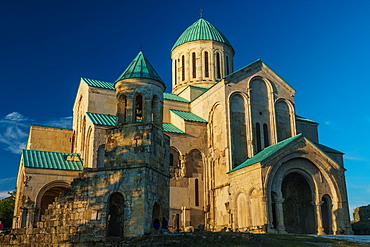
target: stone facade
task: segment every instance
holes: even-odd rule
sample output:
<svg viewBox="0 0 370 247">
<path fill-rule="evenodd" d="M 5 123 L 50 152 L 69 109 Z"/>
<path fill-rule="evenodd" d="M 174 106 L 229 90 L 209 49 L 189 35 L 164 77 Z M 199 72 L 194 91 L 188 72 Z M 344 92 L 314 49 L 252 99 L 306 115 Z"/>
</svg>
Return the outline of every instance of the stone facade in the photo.
<svg viewBox="0 0 370 247">
<path fill-rule="evenodd" d="M 202 228 L 213 231 L 229 228 L 235 231 L 282 233 L 350 234 L 349 214 L 342 153 L 318 143 L 318 123 L 298 116 L 295 111 L 295 90 L 260 60 L 234 72 L 233 58 L 234 50 L 224 36 L 218 40 L 181 36 L 182 41 L 173 47 L 171 52 L 173 81 L 173 93 L 164 93 L 164 84 L 141 52 L 114 84 L 85 78 L 81 79 L 73 111 L 73 131 L 37 126 L 31 128 L 28 149 L 58 152 L 71 152 L 83 161 L 83 170 L 62 170 L 31 167 L 21 162 L 17 183 L 16 208 L 14 218 L 14 232 L 19 234 L 18 243 L 79 243 L 109 241 L 113 238 L 137 236 L 168 227 L 174 231 Z M 199 25 L 212 25 L 201 19 Z M 215 27 L 211 26 L 212 32 L 219 32 Z"/>
</svg>

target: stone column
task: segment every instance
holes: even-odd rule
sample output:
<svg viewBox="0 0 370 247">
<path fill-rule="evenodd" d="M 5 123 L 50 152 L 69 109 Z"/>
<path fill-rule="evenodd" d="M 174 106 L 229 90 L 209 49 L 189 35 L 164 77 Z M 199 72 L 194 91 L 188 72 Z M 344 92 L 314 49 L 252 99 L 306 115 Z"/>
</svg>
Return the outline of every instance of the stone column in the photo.
<svg viewBox="0 0 370 247">
<path fill-rule="evenodd" d="M 279 234 L 286 234 L 284 222 L 283 205 L 282 205 L 285 199 L 283 198 L 278 198 L 275 200 L 276 214 L 277 221 L 277 225 L 276 229 L 277 229 Z"/>
<path fill-rule="evenodd" d="M 324 203 L 321 201 L 316 201 L 312 203 L 316 206 L 316 208 L 315 212 L 316 210 L 317 226 L 317 235 L 326 235 L 324 231 L 322 220 L 321 205 Z"/>
</svg>

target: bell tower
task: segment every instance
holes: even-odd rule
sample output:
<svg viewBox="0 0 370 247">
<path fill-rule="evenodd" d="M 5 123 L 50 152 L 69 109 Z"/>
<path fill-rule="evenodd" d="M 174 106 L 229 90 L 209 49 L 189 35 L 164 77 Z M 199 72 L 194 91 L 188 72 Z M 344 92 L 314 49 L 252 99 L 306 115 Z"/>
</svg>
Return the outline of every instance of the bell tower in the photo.
<svg viewBox="0 0 370 247">
<path fill-rule="evenodd" d="M 169 137 L 164 134 L 162 126 L 163 112 L 163 94 L 165 86 L 162 80 L 141 51 L 115 82 L 117 108 L 116 109 L 116 127 L 108 131 L 106 142 L 106 152 L 105 169 L 122 171 L 119 180 L 116 193 L 121 193 L 125 202 L 124 231 L 124 236 L 135 236 L 148 233 L 160 227 L 162 222 L 168 221 L 169 199 Z"/>
</svg>

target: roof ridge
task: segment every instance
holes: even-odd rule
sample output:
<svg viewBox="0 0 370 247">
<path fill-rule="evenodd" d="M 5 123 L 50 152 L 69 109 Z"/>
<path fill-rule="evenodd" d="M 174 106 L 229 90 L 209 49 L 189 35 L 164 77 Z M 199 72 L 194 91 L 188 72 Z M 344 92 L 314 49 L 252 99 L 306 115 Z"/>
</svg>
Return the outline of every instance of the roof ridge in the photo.
<svg viewBox="0 0 370 247">
<path fill-rule="evenodd" d="M 148 59 L 147 59 L 142 51 L 140 51 L 137 55 L 131 62 L 121 75 L 119 76 L 115 82 L 116 83 L 121 80 L 132 78 L 146 78 L 155 80 L 160 82 L 164 85 L 163 81 L 150 63 Z"/>
</svg>

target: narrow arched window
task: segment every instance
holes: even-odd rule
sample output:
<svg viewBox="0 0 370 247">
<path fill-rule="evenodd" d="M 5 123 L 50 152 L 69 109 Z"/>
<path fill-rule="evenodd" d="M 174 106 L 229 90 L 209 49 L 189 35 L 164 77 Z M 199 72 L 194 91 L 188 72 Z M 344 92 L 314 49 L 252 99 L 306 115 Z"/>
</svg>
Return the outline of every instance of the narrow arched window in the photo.
<svg viewBox="0 0 370 247">
<path fill-rule="evenodd" d="M 209 58 L 207 50 L 204 54 L 204 62 L 205 70 L 204 68 L 205 73 L 205 77 L 209 77 Z"/>
<path fill-rule="evenodd" d="M 263 124 L 264 143 L 264 147 L 268 147 L 270 145 L 269 142 L 269 137 L 268 126 L 265 122 L 265 124 Z"/>
<path fill-rule="evenodd" d="M 99 168 L 104 167 L 105 151 L 105 145 L 101 145 L 101 147 L 100 145 L 98 149 L 97 160 L 97 167 Z"/>
<path fill-rule="evenodd" d="M 143 99 L 141 95 L 137 95 L 135 101 L 135 122 L 142 122 L 143 118 Z"/>
<path fill-rule="evenodd" d="M 196 53 L 193 52 L 192 55 L 192 78 L 196 78 Z"/>
<path fill-rule="evenodd" d="M 185 81 L 185 58 L 183 54 L 182 59 L 182 81 Z"/>
<path fill-rule="evenodd" d="M 216 55 L 216 75 L 219 80 L 221 77 L 221 64 L 220 57 L 220 53 L 217 52 Z"/>
<path fill-rule="evenodd" d="M 257 153 L 261 151 L 262 150 L 261 145 L 262 147 L 261 142 L 261 135 L 260 124 L 258 123 L 256 123 L 256 135 L 257 149 Z"/>
<path fill-rule="evenodd" d="M 199 206 L 199 183 L 198 179 L 195 179 L 195 206 Z"/>
<path fill-rule="evenodd" d="M 226 72 L 228 76 L 230 72 L 229 62 L 229 58 L 230 57 L 226 56 Z"/>
<path fill-rule="evenodd" d="M 177 62 L 175 59 L 174 63 L 175 61 L 174 66 L 174 84 L 177 85 Z"/>
<path fill-rule="evenodd" d="M 126 121 L 126 117 L 127 101 L 126 97 L 124 95 L 120 95 L 117 102 L 117 125 L 120 124 L 125 123 Z"/>
</svg>

